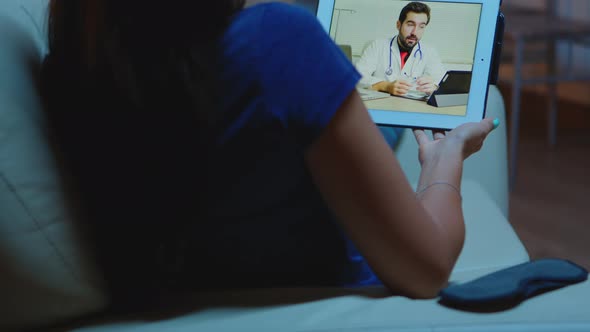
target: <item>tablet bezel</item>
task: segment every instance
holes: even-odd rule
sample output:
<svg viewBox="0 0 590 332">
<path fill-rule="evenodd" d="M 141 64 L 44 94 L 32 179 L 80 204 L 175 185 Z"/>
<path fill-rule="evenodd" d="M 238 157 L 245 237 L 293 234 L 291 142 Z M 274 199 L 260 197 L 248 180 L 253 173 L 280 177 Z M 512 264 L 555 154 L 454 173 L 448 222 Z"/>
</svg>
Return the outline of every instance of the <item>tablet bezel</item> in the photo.
<svg viewBox="0 0 590 332">
<path fill-rule="evenodd" d="M 471 87 L 468 99 L 466 114 L 462 116 L 411 112 L 369 109 L 369 113 L 375 123 L 382 125 L 450 130 L 466 122 L 477 122 L 484 118 L 488 92 L 497 20 L 500 10 L 500 0 L 425 0 L 425 2 L 470 3 L 482 5 L 473 64 Z M 335 4 L 335 0 L 319 0 L 317 18 L 329 34 Z"/>
</svg>

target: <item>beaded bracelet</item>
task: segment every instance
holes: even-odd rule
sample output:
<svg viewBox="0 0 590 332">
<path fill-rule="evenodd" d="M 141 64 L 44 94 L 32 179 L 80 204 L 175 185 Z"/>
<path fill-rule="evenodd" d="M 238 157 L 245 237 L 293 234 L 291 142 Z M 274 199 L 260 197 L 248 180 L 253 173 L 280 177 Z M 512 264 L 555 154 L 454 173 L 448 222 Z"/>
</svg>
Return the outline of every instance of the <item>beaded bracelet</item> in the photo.
<svg viewBox="0 0 590 332">
<path fill-rule="evenodd" d="M 420 190 L 419 189 L 416 193 L 416 196 L 418 196 L 424 192 L 431 187 L 437 185 L 445 185 L 450 187 L 455 191 L 456 191 L 462 201 L 462 196 L 460 190 L 455 186 L 447 182 L 435 182 L 428 185 L 426 186 Z"/>
</svg>

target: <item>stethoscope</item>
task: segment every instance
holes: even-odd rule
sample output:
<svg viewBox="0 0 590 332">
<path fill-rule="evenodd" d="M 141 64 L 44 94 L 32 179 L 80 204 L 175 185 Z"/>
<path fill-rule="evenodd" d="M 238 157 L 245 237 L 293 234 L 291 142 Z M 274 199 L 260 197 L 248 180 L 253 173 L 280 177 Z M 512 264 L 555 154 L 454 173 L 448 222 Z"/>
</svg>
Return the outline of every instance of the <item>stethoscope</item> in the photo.
<svg viewBox="0 0 590 332">
<path fill-rule="evenodd" d="M 391 39 L 389 47 L 389 66 L 385 73 L 387 77 L 393 74 L 392 63 L 392 47 L 394 40 L 399 36 L 397 35 Z M 418 48 L 415 53 L 414 51 L 414 56 L 413 56 L 415 59 L 418 53 L 420 54 L 420 61 L 424 60 L 423 59 L 423 53 L 421 50 L 421 46 L 419 41 L 417 45 L 419 47 Z M 412 70 L 413 68 L 413 63 L 412 65 Z"/>
</svg>

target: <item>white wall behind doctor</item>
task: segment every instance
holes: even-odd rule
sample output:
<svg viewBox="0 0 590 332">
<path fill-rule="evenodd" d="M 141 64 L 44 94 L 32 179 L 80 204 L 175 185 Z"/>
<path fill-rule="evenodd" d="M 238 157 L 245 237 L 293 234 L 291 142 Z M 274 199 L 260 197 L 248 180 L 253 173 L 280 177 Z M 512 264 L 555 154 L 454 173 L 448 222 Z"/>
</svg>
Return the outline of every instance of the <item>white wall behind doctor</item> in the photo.
<svg viewBox="0 0 590 332">
<path fill-rule="evenodd" d="M 423 1 L 431 7 L 431 19 L 421 40 L 437 49 L 443 61 L 448 69 L 468 70 L 472 67 L 481 10 L 481 6 L 477 4 L 451 3 L 439 3 Z M 357 60 L 368 43 L 374 39 L 385 38 L 391 38 L 397 34 L 396 24 L 401 10 L 410 1 L 386 0 L 336 0 L 330 34 L 337 43 L 352 46 L 353 63 Z"/>
</svg>

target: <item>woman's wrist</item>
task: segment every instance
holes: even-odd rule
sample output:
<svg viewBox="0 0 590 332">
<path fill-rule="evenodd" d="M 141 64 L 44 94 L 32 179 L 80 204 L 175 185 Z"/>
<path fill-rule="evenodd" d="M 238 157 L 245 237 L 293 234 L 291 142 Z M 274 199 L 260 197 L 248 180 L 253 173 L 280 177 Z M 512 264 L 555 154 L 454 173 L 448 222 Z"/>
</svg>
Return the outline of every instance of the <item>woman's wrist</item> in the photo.
<svg viewBox="0 0 590 332">
<path fill-rule="evenodd" d="M 418 186 L 418 189 L 423 188 L 435 182 L 446 182 L 458 187 L 462 173 L 463 161 L 463 147 L 459 140 L 452 139 L 447 141 L 444 139 L 439 142 L 441 146 L 437 146 L 422 162 L 422 169 Z"/>
<path fill-rule="evenodd" d="M 438 164 L 442 161 L 446 161 L 451 162 L 453 161 L 462 163 L 464 159 L 464 152 L 463 142 L 459 139 L 452 137 L 447 137 L 442 140 L 438 141 L 436 146 L 430 151 L 424 151 L 424 155 L 421 161 L 421 165 L 423 169 L 432 167 Z"/>
</svg>

